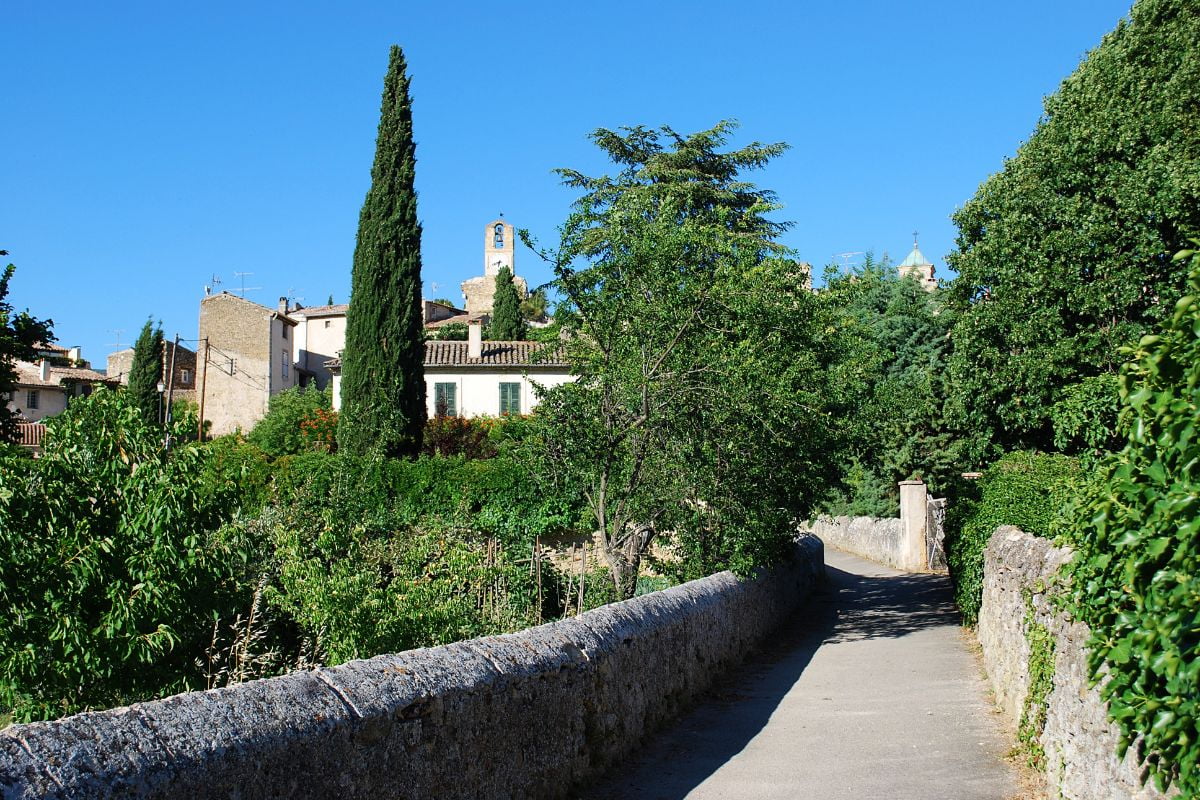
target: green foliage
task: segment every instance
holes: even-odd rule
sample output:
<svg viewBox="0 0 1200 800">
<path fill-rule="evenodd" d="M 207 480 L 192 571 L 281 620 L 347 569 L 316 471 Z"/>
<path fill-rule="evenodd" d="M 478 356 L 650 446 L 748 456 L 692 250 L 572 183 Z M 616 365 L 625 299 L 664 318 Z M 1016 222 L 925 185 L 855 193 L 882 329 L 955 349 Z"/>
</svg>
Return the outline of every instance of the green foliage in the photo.
<svg viewBox="0 0 1200 800">
<path fill-rule="evenodd" d="M 500 341 L 516 341 L 523 340 L 525 332 L 525 322 L 520 313 L 520 299 L 513 281 L 512 271 L 507 267 L 501 267 L 495 279 L 495 288 L 492 318 L 489 339 Z"/>
<path fill-rule="evenodd" d="M 163 417 L 163 395 L 159 392 L 158 385 L 163 379 L 163 333 L 160 326 L 155 326 L 149 318 L 144 325 L 135 343 L 127 388 L 132 404 L 141 411 L 144 420 L 151 425 L 159 424 Z"/>
<path fill-rule="evenodd" d="M 466 341 L 469 337 L 469 331 L 467 323 L 453 322 L 438 327 L 434 329 L 429 333 L 428 338 L 435 341 Z"/>
<path fill-rule="evenodd" d="M 166 452 L 160 428 L 147 422 L 128 394 L 101 388 L 51 420 L 41 459 L 0 459 L 0 670 L 0 708 L 21 721 L 122 703 L 204 685 L 193 660 L 209 639 L 213 617 L 243 604 L 242 569 L 254 545 L 249 541 L 210 534 L 230 510 L 234 494 L 228 488 L 204 483 L 201 448 L 188 444 Z"/>
<path fill-rule="evenodd" d="M 1102 430 L 1055 430 L 1055 408 L 1079 403 L 1070 388 L 1089 378 L 1115 373 L 1121 346 L 1133 343 L 1168 314 L 1185 281 L 1169 256 L 1184 244 L 1184 232 L 1200 230 L 1200 19 L 1194 0 L 1138 0 L 1128 20 L 1118 25 L 1045 102 L 1045 114 L 1030 138 L 954 217 L 959 229 L 957 249 L 947 261 L 959 274 L 948 293 L 950 304 L 963 313 L 953 330 L 952 405 L 959 428 L 974 432 L 974 451 L 983 459 L 1000 449 L 1069 447 L 1073 453 L 1105 439 Z"/>
<path fill-rule="evenodd" d="M 1018 728 L 1018 740 L 1025 753 L 1028 766 L 1040 772 L 1045 769 L 1045 751 L 1040 741 L 1047 719 L 1047 701 L 1053 689 L 1055 672 L 1055 638 L 1048 628 L 1036 621 L 1033 605 L 1032 595 L 1027 593 L 1025 597 L 1026 612 L 1024 620 L 1024 627 L 1029 647 L 1028 666 L 1029 684 Z"/>
<path fill-rule="evenodd" d="M 427 455 L 442 456 L 463 456 L 468 459 L 489 458 L 496 454 L 496 449 L 490 438 L 490 429 L 495 421 L 487 418 L 469 418 L 441 415 L 428 420 L 425 427 L 422 452 Z"/>
<path fill-rule="evenodd" d="M 385 82 L 371 186 L 361 212 L 353 263 L 351 300 L 347 314 L 345 347 L 342 359 L 341 409 L 337 446 L 355 454 L 376 453 L 389 456 L 415 455 L 419 451 L 426 414 L 420 248 L 421 228 L 417 216 L 417 196 L 414 188 L 415 156 L 409 83 L 402 49 L 392 46 Z"/>
<path fill-rule="evenodd" d="M 984 551 L 990 538 L 998 527 L 1009 524 L 1035 536 L 1048 537 L 1074 496 L 1081 476 L 1077 459 L 1062 455 L 1015 452 L 1005 456 L 989 467 L 978 481 L 974 498 L 965 492 L 947 512 L 945 548 L 956 600 L 965 624 L 974 625 L 977 621 L 982 596 Z"/>
<path fill-rule="evenodd" d="M 1078 383 L 1064 387 L 1060 399 L 1050 411 L 1054 434 L 1054 445 L 1058 450 L 1096 457 L 1119 449 L 1118 428 L 1118 415 L 1120 404 L 1116 374 L 1107 373 L 1084 378 Z"/>
<path fill-rule="evenodd" d="M 936 492 L 945 492 L 968 460 L 961 437 L 947 425 L 944 405 L 947 392 L 946 364 L 949 354 L 948 333 L 955 317 L 944 309 L 937 293 L 926 292 L 914 278 L 901 279 L 887 261 L 876 262 L 869 253 L 863 265 L 845 276 L 826 272 L 826 289 L 818 297 L 831 316 L 828 334 L 837 350 L 832 384 L 838 392 L 835 424 L 839 427 L 843 482 L 825 503 L 829 513 L 893 516 L 899 504 L 898 481 L 920 477 Z"/>
<path fill-rule="evenodd" d="M 532 291 L 525 299 L 520 302 L 519 310 L 522 319 L 529 322 L 541 322 L 547 318 L 548 306 L 548 299 L 544 289 L 540 288 Z"/>
<path fill-rule="evenodd" d="M 743 570 L 777 557 L 785 550 L 790 519 L 806 515 L 813 499 L 805 487 L 820 484 L 831 448 L 824 401 L 825 374 L 818 307 L 801 287 L 775 238 L 785 227 L 766 218 L 775 207 L 772 194 L 742 180 L 741 171 L 762 167 L 786 146 L 755 143 L 727 152 L 723 148 L 734 126 L 725 121 L 710 130 L 686 136 L 664 129 L 597 130 L 591 137 L 620 170 L 616 176 L 589 177 L 571 169 L 559 170 L 566 184 L 583 192 L 562 229 L 558 249 L 546 256 L 554 266 L 556 291 L 566 299 L 556 316 L 567 333 L 563 343 L 577 381 L 547 391 L 534 422 L 547 478 L 581 483 L 619 597 L 633 594 L 640 564 L 656 536 L 671 535 L 690 573 L 733 566 Z"/>
<path fill-rule="evenodd" d="M 34 358 L 34 345 L 40 342 L 50 342 L 54 338 L 51 332 L 53 320 L 40 321 L 30 316 L 28 311 L 17 313 L 7 298 L 10 282 L 16 267 L 10 263 L 0 273 L 0 397 L 7 397 L 14 389 L 17 377 L 14 361 L 21 360 L 29 361 Z M 15 412 L 5 403 L 0 403 L 0 443 L 14 440 L 16 419 Z"/>
<path fill-rule="evenodd" d="M 269 402 L 268 413 L 256 424 L 247 437 L 247 441 L 273 457 L 317 450 L 329 451 L 331 443 L 329 435 L 332 395 L 331 389 L 323 389 L 294 387 L 272 396 Z"/>
<path fill-rule="evenodd" d="M 1142 750 L 1160 787 L 1174 782 L 1186 798 L 1200 794 L 1200 635 L 1196 626 L 1200 615 L 1200 294 L 1200 253 L 1184 250 L 1176 259 L 1190 258 L 1189 293 L 1176 302 L 1173 314 L 1158 333 L 1143 337 L 1137 346 L 1124 352 L 1133 359 L 1120 371 L 1119 386 L 1126 443 L 1122 450 L 1104 462 L 1065 533 L 1078 553 L 1068 568 L 1073 587 L 1072 612 L 1092 630 L 1089 648 L 1093 680 L 1098 680 L 1111 717 L 1123 730 L 1122 751 L 1138 735 L 1143 736 Z"/>
</svg>

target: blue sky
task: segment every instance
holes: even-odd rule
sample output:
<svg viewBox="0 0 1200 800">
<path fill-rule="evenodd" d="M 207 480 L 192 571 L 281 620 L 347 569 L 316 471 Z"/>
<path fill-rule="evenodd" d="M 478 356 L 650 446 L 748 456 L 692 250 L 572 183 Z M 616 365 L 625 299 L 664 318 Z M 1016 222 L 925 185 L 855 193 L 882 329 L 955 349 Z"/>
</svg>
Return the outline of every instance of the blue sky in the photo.
<svg viewBox="0 0 1200 800">
<path fill-rule="evenodd" d="M 790 143 L 790 151 L 751 179 L 777 192 L 786 208 L 775 216 L 796 223 L 784 241 L 818 266 L 849 250 L 905 257 L 914 228 L 940 275 L 956 234 L 950 216 L 1034 129 L 1043 101 L 1128 10 L 1128 0 L 1009 0 L 1005 2 L 780 2 L 428 3 L 424 2 L 94 3 L 9 0 L 0 7 L 5 59 L 0 72 L 0 245 L 18 267 L 9 300 L 53 320 L 60 344 L 79 345 L 98 367 L 118 340 L 127 346 L 148 316 L 161 320 L 168 336 L 196 337 L 199 298 L 214 275 L 234 291 L 244 271 L 248 297 L 269 306 L 288 293 L 311 305 L 347 300 L 358 212 L 367 188 L 388 46 L 404 47 L 412 78 L 426 295 L 460 298 L 459 282 L 482 272 L 482 227 L 498 214 L 550 242 L 573 197 L 551 172 L 563 165 L 598 174 L 608 168 L 586 134 L 597 127 L 665 124 L 689 133 L 730 117 L 742 123 L 734 145 L 753 140 Z M 530 251 L 517 253 L 517 271 L 535 285 L 550 274 Z"/>
</svg>

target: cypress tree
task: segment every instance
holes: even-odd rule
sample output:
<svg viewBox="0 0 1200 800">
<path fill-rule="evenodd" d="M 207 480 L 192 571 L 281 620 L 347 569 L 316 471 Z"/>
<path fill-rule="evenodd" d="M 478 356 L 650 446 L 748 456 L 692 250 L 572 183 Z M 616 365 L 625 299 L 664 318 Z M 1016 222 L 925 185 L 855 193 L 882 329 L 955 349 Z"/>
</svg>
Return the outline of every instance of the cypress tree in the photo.
<svg viewBox="0 0 1200 800">
<path fill-rule="evenodd" d="M 163 333 L 160 327 L 153 326 L 152 321 L 148 319 L 136 340 L 130 371 L 127 390 L 147 423 L 157 425 L 160 421 L 160 406 L 161 400 L 157 386 L 163 375 Z"/>
<path fill-rule="evenodd" d="M 496 277 L 493 304 L 493 313 L 490 331 L 492 339 L 499 341 L 516 341 L 524 338 L 524 324 L 519 311 L 520 300 L 513 282 L 513 275 L 509 267 L 501 267 Z"/>
<path fill-rule="evenodd" d="M 399 46 L 392 46 L 384 87 L 371 186 L 361 211 L 353 262 L 351 293 L 342 365 L 341 408 L 338 432 L 338 449 L 351 454 L 380 453 L 391 457 L 417 454 L 426 416 L 422 342 L 420 228 L 417 217 L 417 197 L 414 189 L 415 149 L 406 62 Z"/>
</svg>

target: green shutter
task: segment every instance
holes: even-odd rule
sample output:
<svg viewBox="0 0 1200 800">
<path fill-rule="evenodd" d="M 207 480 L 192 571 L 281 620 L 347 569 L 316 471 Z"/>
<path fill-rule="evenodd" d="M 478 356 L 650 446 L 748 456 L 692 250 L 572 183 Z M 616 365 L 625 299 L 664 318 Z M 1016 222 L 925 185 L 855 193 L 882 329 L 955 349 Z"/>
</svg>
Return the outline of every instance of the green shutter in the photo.
<svg viewBox="0 0 1200 800">
<path fill-rule="evenodd" d="M 457 387 L 456 383 L 435 383 L 435 415 L 443 413 L 447 416 L 457 416 L 457 405 L 456 401 Z"/>
<path fill-rule="evenodd" d="M 499 383 L 500 397 L 500 401 L 499 405 L 500 415 L 513 414 L 519 415 L 521 413 L 520 404 L 520 383 Z"/>
</svg>

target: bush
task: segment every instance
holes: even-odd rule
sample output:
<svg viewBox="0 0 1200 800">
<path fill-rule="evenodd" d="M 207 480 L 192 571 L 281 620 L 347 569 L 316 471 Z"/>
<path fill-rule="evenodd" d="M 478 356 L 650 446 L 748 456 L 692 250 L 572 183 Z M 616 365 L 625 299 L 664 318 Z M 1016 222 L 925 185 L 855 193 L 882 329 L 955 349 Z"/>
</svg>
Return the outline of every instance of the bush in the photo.
<svg viewBox="0 0 1200 800">
<path fill-rule="evenodd" d="M 50 421 L 42 458 L 0 460 L 0 711 L 21 722 L 93 708 L 102 708 L 204 685 L 195 658 L 210 640 L 213 616 L 230 616 L 247 601 L 243 568 L 253 557 L 254 542 L 212 534 L 237 502 L 231 485 L 205 481 L 202 448 L 185 444 L 166 451 L 161 428 L 146 421 L 127 393 L 99 389 Z"/>
<path fill-rule="evenodd" d="M 982 595 L 984 551 L 990 538 L 999 526 L 1012 525 L 1036 536 L 1049 537 L 1056 522 L 1075 493 L 1080 474 L 1078 461 L 1066 456 L 1015 451 L 1003 457 L 990 467 L 978 481 L 974 495 L 961 497 L 949 510 L 946 522 L 946 553 L 956 599 L 965 624 L 974 625 L 977 621 Z"/>
<path fill-rule="evenodd" d="M 1124 351 L 1134 359 L 1120 374 L 1123 430 L 1127 431 L 1125 448 L 1102 464 L 1099 477 L 1078 506 L 1067 537 L 1078 553 L 1068 568 L 1073 589 L 1072 611 L 1092 629 L 1088 646 L 1093 680 L 1099 682 L 1111 717 L 1123 730 L 1122 750 L 1140 734 L 1143 752 L 1161 788 L 1175 782 L 1183 798 L 1200 796 L 1200 599 L 1200 391 L 1200 253 L 1186 251 L 1176 258 L 1191 256 L 1190 293 L 1181 299 L 1159 335 L 1144 336 L 1137 347 Z"/>
<path fill-rule="evenodd" d="M 325 452 L 334 449 L 334 435 L 336 431 L 336 414 L 331 409 L 332 399 L 331 390 L 297 387 L 274 395 L 270 400 L 268 413 L 256 424 L 247 437 L 249 442 L 273 457 L 312 451 Z"/>
</svg>

